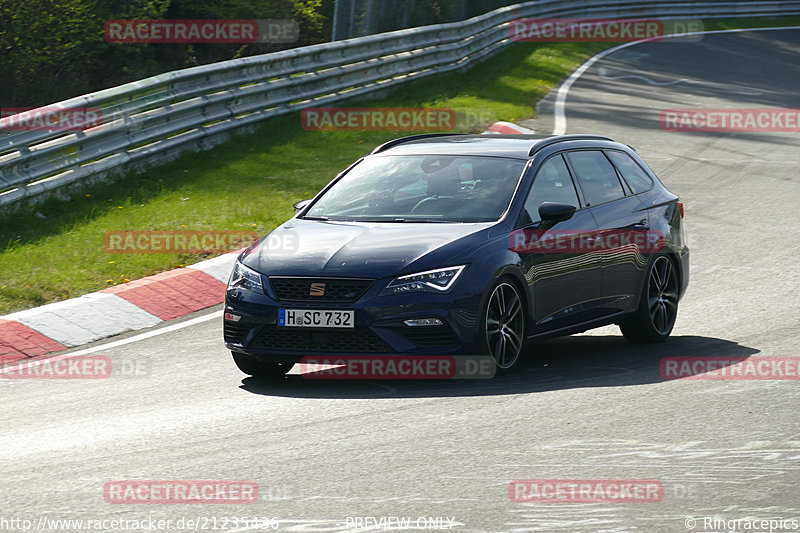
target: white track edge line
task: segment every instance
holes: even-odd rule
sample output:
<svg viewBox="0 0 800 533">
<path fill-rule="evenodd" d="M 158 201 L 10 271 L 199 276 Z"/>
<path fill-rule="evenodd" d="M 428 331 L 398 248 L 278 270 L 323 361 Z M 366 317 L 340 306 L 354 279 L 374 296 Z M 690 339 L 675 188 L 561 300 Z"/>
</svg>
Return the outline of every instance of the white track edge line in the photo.
<svg viewBox="0 0 800 533">
<path fill-rule="evenodd" d="M 570 88 L 580 77 L 583 73 L 597 61 L 612 53 L 630 46 L 648 42 L 660 41 L 666 38 L 678 38 L 695 35 L 730 33 L 757 31 L 770 31 L 794 29 L 800 29 L 800 26 L 783 26 L 781 27 L 755 28 L 745 28 L 691 32 L 667 36 L 638 40 L 622 44 L 603 51 L 590 58 L 571 74 L 559 88 L 557 94 L 554 112 L 554 125 L 552 135 L 562 135 L 566 133 L 567 124 L 566 113 L 566 102 Z"/>
<path fill-rule="evenodd" d="M 16 366 L 0 367 L 0 374 L 4 372 L 12 372 L 26 368 L 65 359 L 103 351 L 164 334 L 195 325 L 209 320 L 221 318 L 222 311 L 216 311 L 208 314 L 164 327 L 100 345 L 56 356 L 39 359 L 24 361 Z"/>
</svg>

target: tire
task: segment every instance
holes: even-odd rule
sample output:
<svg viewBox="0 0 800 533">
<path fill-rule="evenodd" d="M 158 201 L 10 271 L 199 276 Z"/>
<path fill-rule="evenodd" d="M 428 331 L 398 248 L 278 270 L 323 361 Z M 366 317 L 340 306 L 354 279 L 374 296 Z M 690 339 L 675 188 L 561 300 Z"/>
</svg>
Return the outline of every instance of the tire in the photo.
<svg viewBox="0 0 800 533">
<path fill-rule="evenodd" d="M 664 341 L 671 333 L 677 316 L 678 306 L 679 282 L 678 275 L 673 261 L 666 255 L 658 255 L 648 269 L 638 307 L 632 316 L 619 323 L 620 330 L 625 338 L 632 342 L 647 342 L 651 343 Z"/>
<path fill-rule="evenodd" d="M 525 325 L 526 321 L 525 302 L 514 283 L 504 278 L 499 280 L 492 286 L 481 314 L 481 332 L 483 353 L 491 355 L 495 362 L 496 370 L 498 374 L 510 371 L 517 363 L 520 357 L 525 338 Z"/>
<path fill-rule="evenodd" d="M 259 361 L 256 357 L 245 354 L 235 352 L 231 352 L 235 363 L 239 370 L 248 375 L 260 378 L 279 378 L 284 376 L 293 366 L 279 363 L 272 363 Z"/>
</svg>

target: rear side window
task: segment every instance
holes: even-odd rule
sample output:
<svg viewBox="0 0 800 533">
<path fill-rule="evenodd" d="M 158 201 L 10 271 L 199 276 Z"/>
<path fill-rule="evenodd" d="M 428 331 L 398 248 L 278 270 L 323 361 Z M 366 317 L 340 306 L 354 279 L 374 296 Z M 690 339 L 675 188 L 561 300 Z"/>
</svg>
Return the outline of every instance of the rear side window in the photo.
<svg viewBox="0 0 800 533">
<path fill-rule="evenodd" d="M 606 155 L 610 158 L 630 188 L 635 194 L 647 191 L 652 188 L 653 182 L 649 175 L 626 153 L 618 151 L 605 151 Z"/>
<path fill-rule="evenodd" d="M 604 203 L 624 197 L 624 192 L 616 172 L 613 166 L 600 150 L 587 150 L 568 152 L 569 159 L 576 173 L 580 186 L 589 205 L 595 205 Z"/>
</svg>

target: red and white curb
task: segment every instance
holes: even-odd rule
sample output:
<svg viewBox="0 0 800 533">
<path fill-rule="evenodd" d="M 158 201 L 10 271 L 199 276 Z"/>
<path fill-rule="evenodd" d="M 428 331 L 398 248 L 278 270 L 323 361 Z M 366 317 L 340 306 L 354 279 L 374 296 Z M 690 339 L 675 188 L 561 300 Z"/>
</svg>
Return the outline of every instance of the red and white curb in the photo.
<svg viewBox="0 0 800 533">
<path fill-rule="evenodd" d="M 0 316 L 0 365 L 28 359 L 78 346 L 123 333 L 147 328 L 222 303 L 229 275 L 240 250 L 186 267 L 143 278 L 79 297 L 31 309 Z M 530 134 L 534 131 L 509 122 L 496 122 L 483 133 Z"/>
<path fill-rule="evenodd" d="M 85 344 L 122 333 L 147 328 L 223 302 L 228 277 L 239 251 L 192 265 L 122 284 L 76 298 L 6 315 L 0 317 L 0 363 L 10 363 Z"/>
<path fill-rule="evenodd" d="M 495 123 L 488 127 L 484 134 L 535 134 L 534 130 L 509 122 L 500 121 Z"/>
</svg>

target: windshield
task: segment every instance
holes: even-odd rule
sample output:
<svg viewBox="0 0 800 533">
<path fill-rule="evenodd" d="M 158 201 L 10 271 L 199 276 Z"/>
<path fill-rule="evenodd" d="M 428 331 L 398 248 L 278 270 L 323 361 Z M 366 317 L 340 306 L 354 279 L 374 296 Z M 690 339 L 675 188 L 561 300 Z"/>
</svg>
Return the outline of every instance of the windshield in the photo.
<svg viewBox="0 0 800 533">
<path fill-rule="evenodd" d="M 303 217 L 337 220 L 448 222 L 481 222 L 498 220 L 507 208 L 526 162 L 522 160 L 492 157 L 427 155 L 429 156 L 369 156 L 353 168 L 327 191 Z"/>
</svg>

